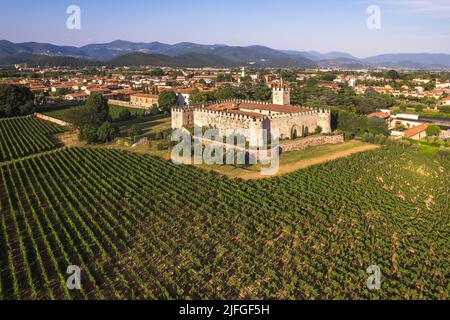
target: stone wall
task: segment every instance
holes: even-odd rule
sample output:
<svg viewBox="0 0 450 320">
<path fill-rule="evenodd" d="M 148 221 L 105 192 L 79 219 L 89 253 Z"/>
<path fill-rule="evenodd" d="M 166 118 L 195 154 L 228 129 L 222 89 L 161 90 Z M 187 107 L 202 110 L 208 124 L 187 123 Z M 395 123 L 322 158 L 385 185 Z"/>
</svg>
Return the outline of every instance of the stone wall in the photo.
<svg viewBox="0 0 450 320">
<path fill-rule="evenodd" d="M 109 104 L 124 107 L 134 109 L 150 109 L 142 106 L 139 106 L 131 104 L 131 102 L 119 100 L 111 100 L 111 99 L 107 101 Z"/>
<path fill-rule="evenodd" d="M 285 115 L 271 118 L 271 129 L 279 129 L 281 139 L 291 138 L 292 131 L 294 128 L 297 132 L 297 136 L 301 137 L 304 129 L 309 133 L 314 133 L 317 128 L 321 123 L 319 120 L 319 116 L 321 114 L 314 111 L 310 111 L 295 115 Z M 327 129 L 322 127 L 324 133 L 330 133 Z M 326 114 L 322 114 L 323 116 Z"/>
<path fill-rule="evenodd" d="M 193 110 L 189 108 L 172 108 L 171 113 L 172 129 L 177 129 L 193 127 Z"/>
<path fill-rule="evenodd" d="M 286 152 L 298 150 L 302 150 L 309 147 L 322 145 L 327 144 L 338 144 L 344 142 L 344 135 L 333 135 L 331 136 L 313 136 L 291 141 L 283 142 L 280 145 L 282 152 Z"/>
<path fill-rule="evenodd" d="M 129 103 L 131 102 L 126 101 L 118 100 L 109 99 L 108 102 L 109 104 L 119 106 L 133 108 L 138 108 L 133 106 Z"/>
<path fill-rule="evenodd" d="M 234 114 L 228 114 L 224 112 L 216 111 L 211 111 L 200 109 L 194 109 L 194 126 L 205 128 L 212 127 L 218 129 L 221 135 L 227 135 L 232 133 L 243 134 L 249 141 L 252 137 L 248 135 L 250 129 L 266 129 L 267 123 L 264 119 L 256 119 L 253 117 Z"/>
<path fill-rule="evenodd" d="M 280 114 L 274 115 L 262 114 L 256 117 L 248 115 L 242 115 L 229 113 L 225 111 L 211 110 L 207 110 L 207 105 L 189 108 L 172 108 L 172 128 L 191 127 L 193 126 L 206 128 L 211 127 L 217 128 L 223 134 L 231 134 L 230 131 L 237 133 L 242 133 L 246 130 L 251 129 L 266 129 L 269 134 L 276 135 L 276 130 L 279 130 L 279 137 L 282 139 L 291 139 L 294 129 L 299 137 L 305 132 L 309 134 L 314 133 L 319 125 L 322 129 L 322 133 L 331 133 L 331 114 L 328 110 L 316 109 L 309 109 L 293 114 Z M 268 103 L 237 100 L 228 100 L 214 103 L 229 102 L 234 102 L 238 103 L 243 102 L 259 104 L 263 105 Z"/>
<path fill-rule="evenodd" d="M 45 120 L 56 124 L 62 126 L 71 126 L 71 124 L 62 120 L 57 119 L 40 113 L 35 113 L 34 116 L 39 119 Z"/>
</svg>

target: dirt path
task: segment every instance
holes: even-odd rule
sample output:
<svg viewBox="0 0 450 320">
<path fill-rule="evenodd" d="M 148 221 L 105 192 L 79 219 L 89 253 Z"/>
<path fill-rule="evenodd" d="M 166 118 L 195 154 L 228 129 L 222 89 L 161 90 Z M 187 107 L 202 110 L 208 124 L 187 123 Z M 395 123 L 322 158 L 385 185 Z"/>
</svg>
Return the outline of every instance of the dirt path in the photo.
<svg viewBox="0 0 450 320">
<path fill-rule="evenodd" d="M 339 158 L 347 157 L 353 154 L 367 151 L 372 150 L 379 148 L 379 145 L 372 145 L 364 145 L 341 151 L 331 153 L 324 156 L 317 157 L 300 161 L 296 163 L 281 165 L 278 172 L 275 176 L 278 176 L 293 172 L 294 171 L 302 169 L 315 165 L 338 159 Z M 258 172 L 247 172 L 240 175 L 239 174 L 239 178 L 246 180 L 269 178 L 274 176 L 263 176 Z"/>
</svg>

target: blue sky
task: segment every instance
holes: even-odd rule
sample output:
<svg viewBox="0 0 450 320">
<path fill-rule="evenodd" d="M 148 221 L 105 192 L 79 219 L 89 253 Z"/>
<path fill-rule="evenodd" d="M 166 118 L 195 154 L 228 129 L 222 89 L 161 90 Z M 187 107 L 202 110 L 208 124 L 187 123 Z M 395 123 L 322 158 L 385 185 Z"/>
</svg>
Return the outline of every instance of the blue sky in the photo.
<svg viewBox="0 0 450 320">
<path fill-rule="evenodd" d="M 259 44 L 279 49 L 330 51 L 345 51 L 361 57 L 383 53 L 420 52 L 450 53 L 450 0 L 263 0 L 127 0 L 38 0 L 0 0 L 0 38 L 16 42 L 34 41 L 79 46 L 90 43 L 103 43 L 118 39 L 145 42 L 158 41 L 172 44 L 184 41 L 208 44 L 248 45 Z M 66 29 L 67 7 L 72 4 L 78 5 L 81 9 L 81 30 Z M 365 24 L 369 16 L 366 11 L 369 5 L 378 5 L 381 10 L 381 30 L 369 30 Z"/>
</svg>

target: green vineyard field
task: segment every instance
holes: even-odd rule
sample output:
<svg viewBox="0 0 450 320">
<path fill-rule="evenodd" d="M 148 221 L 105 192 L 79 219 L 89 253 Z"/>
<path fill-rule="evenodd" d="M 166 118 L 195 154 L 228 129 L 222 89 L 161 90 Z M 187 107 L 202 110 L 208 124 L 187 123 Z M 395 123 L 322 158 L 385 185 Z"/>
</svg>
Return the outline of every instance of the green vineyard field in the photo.
<svg viewBox="0 0 450 320">
<path fill-rule="evenodd" d="M 64 148 L 0 166 L 0 299 L 172 299 L 179 298 L 240 299 L 449 299 L 450 241 L 449 158 L 421 153 L 415 149 L 392 145 L 271 179 L 250 181 L 232 180 L 209 172 L 123 151 L 102 149 Z M 82 290 L 69 291 L 66 285 L 68 265 L 79 265 L 82 270 Z M 382 289 L 375 291 L 368 291 L 366 269 L 373 264 L 379 266 L 382 273 Z"/>
<path fill-rule="evenodd" d="M 61 127 L 46 121 L 40 120 L 32 116 L 28 116 L 26 117 L 21 117 L 5 119 L 0 119 L 0 162 L 11 160 L 34 154 L 56 148 L 54 140 L 50 137 L 51 135 L 63 131 Z"/>
</svg>

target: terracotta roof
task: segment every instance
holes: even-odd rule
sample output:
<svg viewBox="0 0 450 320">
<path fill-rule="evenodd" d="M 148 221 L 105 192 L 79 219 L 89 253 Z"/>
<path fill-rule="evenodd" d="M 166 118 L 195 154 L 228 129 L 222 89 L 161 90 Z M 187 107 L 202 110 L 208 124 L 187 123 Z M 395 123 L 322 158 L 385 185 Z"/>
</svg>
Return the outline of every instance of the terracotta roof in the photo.
<svg viewBox="0 0 450 320">
<path fill-rule="evenodd" d="M 409 138 L 414 136 L 424 131 L 428 128 L 428 124 L 423 124 L 409 129 L 404 132 L 404 137 Z"/>
<path fill-rule="evenodd" d="M 191 94 L 193 90 L 194 92 L 195 88 L 179 88 L 181 89 L 176 89 L 176 92 L 182 94 Z"/>
<path fill-rule="evenodd" d="M 250 112 L 246 112 L 238 110 L 227 110 L 224 112 L 228 113 L 240 115 L 245 116 L 253 117 L 259 119 L 263 119 L 264 117 L 264 115 L 257 113 Z"/>
<path fill-rule="evenodd" d="M 298 107 L 281 105 L 270 104 L 264 105 L 266 104 L 246 103 L 240 103 L 240 108 L 248 109 L 261 110 L 278 112 L 283 113 L 295 113 L 308 111 L 308 109 L 302 107 Z"/>
<path fill-rule="evenodd" d="M 277 112 L 282 113 L 295 113 L 308 111 L 308 109 L 301 107 L 287 106 L 271 104 L 263 104 L 243 102 L 236 102 L 230 101 L 232 102 L 227 102 L 215 104 L 208 106 L 208 109 L 213 110 L 236 110 L 240 109 L 255 110 L 260 110 Z"/>
<path fill-rule="evenodd" d="M 101 92 L 105 91 L 106 92 L 111 91 L 107 88 L 99 87 L 90 87 L 92 88 L 87 88 L 87 91 L 94 92 Z"/>
<path fill-rule="evenodd" d="M 374 113 L 368 115 L 369 118 L 374 118 L 387 119 L 391 116 L 387 113 L 378 112 Z"/>
<path fill-rule="evenodd" d="M 133 94 L 132 97 L 145 98 L 149 98 L 158 99 L 158 95 L 148 94 L 139 93 L 137 94 Z"/>
</svg>

